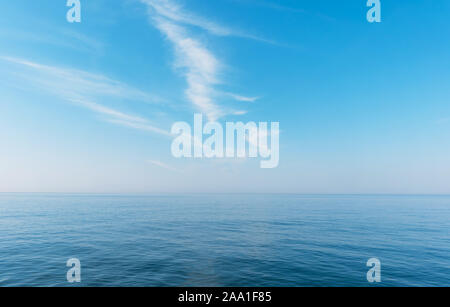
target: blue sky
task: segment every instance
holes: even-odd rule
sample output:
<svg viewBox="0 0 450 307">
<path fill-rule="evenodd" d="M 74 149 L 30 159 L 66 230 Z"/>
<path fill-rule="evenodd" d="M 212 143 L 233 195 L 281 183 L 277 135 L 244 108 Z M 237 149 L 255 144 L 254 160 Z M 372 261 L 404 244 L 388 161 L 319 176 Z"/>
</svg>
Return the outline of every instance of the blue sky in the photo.
<svg viewBox="0 0 450 307">
<path fill-rule="evenodd" d="M 382 0 L 382 23 L 371 24 L 366 21 L 367 8 L 364 0 L 338 1 L 202 0 L 126 0 L 120 1 L 82 0 L 82 23 L 66 22 L 66 0 L 17 0 L 0 2 L 0 192 L 94 192 L 131 193 L 201 192 L 374 193 L 450 193 L 450 3 L 446 0 L 399 1 Z M 259 169 L 259 161 L 251 159 L 191 160 L 173 158 L 170 151 L 171 135 L 166 135 L 175 121 L 192 121 L 194 112 L 201 112 L 218 121 L 280 121 L 280 166 L 275 169 Z"/>
</svg>

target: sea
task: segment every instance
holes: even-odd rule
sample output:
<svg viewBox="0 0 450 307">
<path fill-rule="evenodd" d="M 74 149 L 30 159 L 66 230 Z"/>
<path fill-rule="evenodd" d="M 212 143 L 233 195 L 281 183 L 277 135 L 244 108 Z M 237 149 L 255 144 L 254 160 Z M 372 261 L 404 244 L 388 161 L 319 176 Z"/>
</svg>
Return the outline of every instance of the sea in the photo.
<svg viewBox="0 0 450 307">
<path fill-rule="evenodd" d="M 450 286 L 450 196 L 428 195 L 334 195 L 257 194 L 100 195 L 96 194 L 7 194 L 0 194 L 0 286 L 67 287 L 152 287 L 164 286 L 185 287 L 340 287 L 344 286 L 361 287 Z M 78 259 L 80 263 L 80 282 L 70 283 L 67 277 L 69 259 Z M 380 282 L 368 282 L 367 273 L 374 267 L 366 265 L 369 259 L 378 259 Z"/>
</svg>

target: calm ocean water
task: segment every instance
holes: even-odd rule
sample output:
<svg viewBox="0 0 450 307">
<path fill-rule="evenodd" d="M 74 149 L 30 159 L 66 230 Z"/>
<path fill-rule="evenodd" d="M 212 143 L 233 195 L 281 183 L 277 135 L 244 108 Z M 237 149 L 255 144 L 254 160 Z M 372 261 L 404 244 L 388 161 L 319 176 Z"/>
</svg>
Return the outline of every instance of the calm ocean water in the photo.
<svg viewBox="0 0 450 307">
<path fill-rule="evenodd" d="M 382 262 L 382 286 L 450 286 L 450 196 L 311 196 L 289 195 L 204 195 L 144 196 L 33 194 L 0 194 L 0 286 L 73 286 L 66 281 L 66 260 L 77 257 L 81 262 L 82 286 L 372 286 L 366 280 L 366 261 L 375 256 Z"/>
</svg>

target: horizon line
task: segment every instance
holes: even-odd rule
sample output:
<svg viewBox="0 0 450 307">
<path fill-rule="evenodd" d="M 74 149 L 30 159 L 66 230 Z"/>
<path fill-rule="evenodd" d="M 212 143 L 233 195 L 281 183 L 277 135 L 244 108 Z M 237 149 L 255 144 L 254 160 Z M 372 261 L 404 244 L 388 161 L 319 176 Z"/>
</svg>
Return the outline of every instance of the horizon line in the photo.
<svg viewBox="0 0 450 307">
<path fill-rule="evenodd" d="M 241 195 L 245 194 L 250 195 L 288 195 L 311 196 L 450 196 L 450 193 L 317 193 L 283 192 L 116 192 L 118 193 L 112 192 L 0 192 L 0 195 L 5 194 L 42 194 L 65 195 L 84 195 L 127 196 L 146 196 L 169 195 Z"/>
</svg>

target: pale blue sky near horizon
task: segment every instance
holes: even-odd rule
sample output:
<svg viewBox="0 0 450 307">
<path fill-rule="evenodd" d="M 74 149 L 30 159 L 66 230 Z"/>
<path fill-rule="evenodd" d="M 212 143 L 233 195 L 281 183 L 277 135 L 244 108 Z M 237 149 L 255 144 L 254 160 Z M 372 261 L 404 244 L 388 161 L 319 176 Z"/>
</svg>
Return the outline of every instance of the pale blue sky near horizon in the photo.
<svg viewBox="0 0 450 307">
<path fill-rule="evenodd" d="M 66 22 L 66 0 L 18 0 L 0 2 L 0 192 L 164 193 L 169 192 L 380 193 L 419 194 L 449 194 L 450 187 L 450 2 L 445 0 L 396 1 L 382 0 L 382 23 L 372 24 L 366 21 L 366 0 L 335 1 L 327 0 L 217 0 L 213 1 L 187 0 L 82 0 L 82 23 Z M 191 122 L 196 111 L 217 116 L 220 121 L 280 121 L 280 166 L 275 169 L 259 169 L 259 159 L 239 159 L 193 160 L 173 158 L 170 151 L 172 138 L 165 134 L 176 120 Z"/>
</svg>

